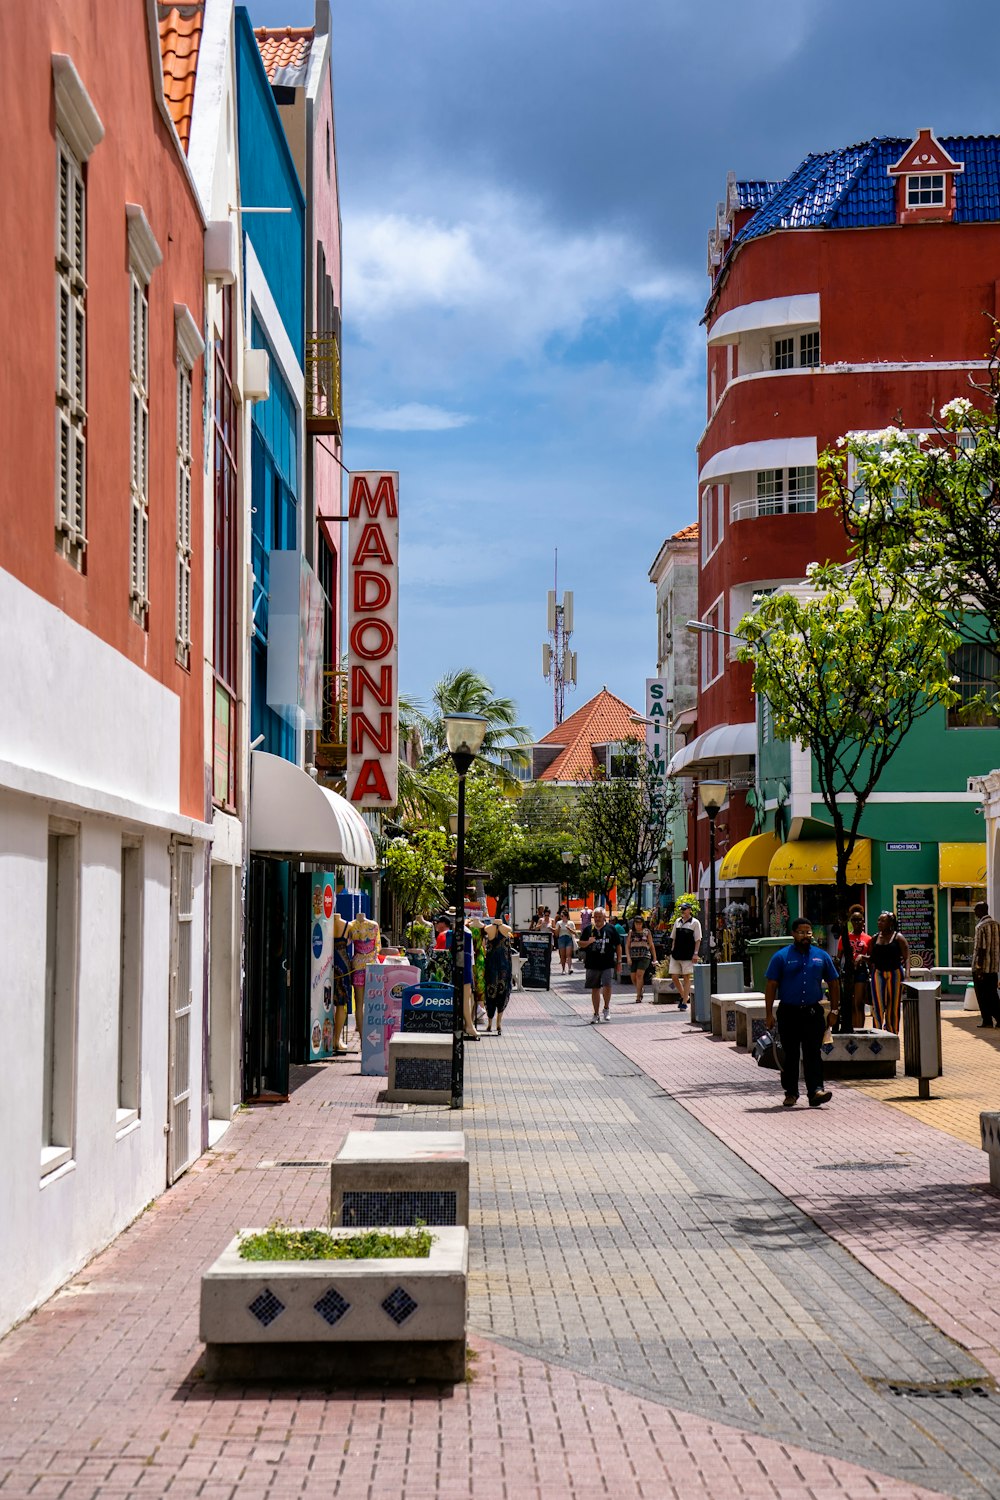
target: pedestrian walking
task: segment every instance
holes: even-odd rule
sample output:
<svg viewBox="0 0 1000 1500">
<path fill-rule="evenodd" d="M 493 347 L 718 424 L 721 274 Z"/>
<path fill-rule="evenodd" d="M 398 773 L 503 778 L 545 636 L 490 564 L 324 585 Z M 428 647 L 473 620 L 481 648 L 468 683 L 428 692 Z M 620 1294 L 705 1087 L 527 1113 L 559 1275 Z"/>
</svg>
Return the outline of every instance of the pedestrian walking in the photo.
<svg viewBox="0 0 1000 1500">
<path fill-rule="evenodd" d="M 900 1005 L 903 980 L 909 975 L 910 952 L 907 940 L 899 933 L 897 919 L 892 911 L 883 911 L 878 918 L 877 931 L 870 946 L 873 1024 L 876 1030 L 886 1030 L 898 1034 L 900 1021 Z"/>
<path fill-rule="evenodd" d="M 625 944 L 625 954 L 636 993 L 635 1003 L 642 1003 L 645 979 L 653 957 L 653 936 L 643 916 L 640 912 L 634 916 L 627 933 Z"/>
<path fill-rule="evenodd" d="M 872 937 L 864 931 L 864 912 L 862 906 L 856 905 L 849 911 L 849 931 L 846 937 L 840 936 L 839 951 L 842 960 L 846 955 L 846 945 L 849 941 L 853 960 L 854 977 L 852 1027 L 858 1029 L 865 1029 L 866 1007 L 870 985 L 870 952 Z"/>
<path fill-rule="evenodd" d="M 583 932 L 579 944 L 585 955 L 585 983 L 591 994 L 593 1014 L 590 1024 L 597 1024 L 601 1018 L 601 1001 L 603 997 L 603 1019 L 606 1024 L 609 1019 L 611 994 L 614 981 L 619 977 L 622 951 L 621 941 L 614 927 L 608 922 L 605 910 L 599 907 L 593 911 L 592 925 Z"/>
<path fill-rule="evenodd" d="M 702 930 L 700 922 L 694 917 L 691 903 L 683 902 L 670 934 L 671 952 L 669 972 L 679 996 L 678 1009 L 685 1010 L 689 1001 L 695 956 L 702 942 Z"/>
<path fill-rule="evenodd" d="M 491 1034 L 495 1018 L 497 1036 L 502 1036 L 502 1020 L 511 993 L 513 968 L 510 946 L 511 930 L 498 921 L 486 925 L 484 948 L 484 981 L 487 1021 L 486 1034 Z"/>
<path fill-rule="evenodd" d="M 768 1029 L 774 1026 L 774 1005 L 777 997 L 777 1032 L 785 1055 L 780 1075 L 784 1094 L 782 1107 L 794 1107 L 798 1098 L 800 1053 L 809 1105 L 817 1107 L 828 1102 L 833 1095 L 823 1087 L 821 1043 L 827 1027 L 827 1016 L 822 1003 L 824 982 L 829 992 L 831 1024 L 839 1014 L 840 982 L 836 966 L 828 953 L 814 946 L 811 922 L 801 916 L 792 923 L 792 943 L 773 955 L 765 973 L 765 1016 Z"/>
<path fill-rule="evenodd" d="M 555 926 L 557 946 L 562 973 L 572 973 L 572 959 L 577 936 L 577 928 L 570 915 L 568 908 L 564 906 L 560 908 Z"/>
<path fill-rule="evenodd" d="M 987 902 L 980 901 L 974 907 L 974 914 L 977 918 L 972 959 L 972 973 L 973 983 L 982 1018 L 978 1028 L 1000 1026 L 1000 998 L 998 994 L 998 972 L 1000 968 L 1000 923 L 989 915 Z"/>
</svg>

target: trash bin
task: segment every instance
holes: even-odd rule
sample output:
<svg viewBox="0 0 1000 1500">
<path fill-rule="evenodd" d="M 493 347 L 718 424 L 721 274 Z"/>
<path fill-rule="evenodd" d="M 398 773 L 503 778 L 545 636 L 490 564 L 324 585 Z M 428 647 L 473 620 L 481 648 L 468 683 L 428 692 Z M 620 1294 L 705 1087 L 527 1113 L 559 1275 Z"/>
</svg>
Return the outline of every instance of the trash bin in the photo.
<svg viewBox="0 0 1000 1500">
<path fill-rule="evenodd" d="M 752 989 L 763 993 L 765 985 L 765 972 L 774 953 L 788 946 L 792 940 L 790 936 L 751 939 L 747 942 L 747 948 L 750 955 L 751 967 Z"/>
<path fill-rule="evenodd" d="M 902 1025 L 905 1075 L 919 1078 L 919 1098 L 930 1099 L 930 1079 L 942 1076 L 941 1003 L 941 987 L 939 981 L 911 981 L 904 982 L 902 994 Z"/>
<path fill-rule="evenodd" d="M 690 1019 L 692 1023 L 709 1030 L 711 1026 L 711 967 L 708 963 L 695 964 L 692 1005 Z M 717 993 L 741 993 L 745 990 L 743 964 L 739 962 L 718 962 L 717 967 Z"/>
</svg>

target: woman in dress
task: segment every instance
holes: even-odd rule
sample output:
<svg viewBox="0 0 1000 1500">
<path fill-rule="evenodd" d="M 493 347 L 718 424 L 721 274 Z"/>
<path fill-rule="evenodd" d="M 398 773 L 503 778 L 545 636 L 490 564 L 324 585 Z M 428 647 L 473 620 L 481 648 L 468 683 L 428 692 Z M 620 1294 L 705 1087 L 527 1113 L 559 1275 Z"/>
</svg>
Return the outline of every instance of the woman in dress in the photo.
<svg viewBox="0 0 1000 1500">
<path fill-rule="evenodd" d="M 879 915 L 877 931 L 870 946 L 873 1024 L 876 1029 L 899 1033 L 900 1003 L 903 980 L 909 975 L 910 953 L 907 941 L 898 931 L 897 919 L 892 911 L 885 911 Z"/>
<path fill-rule="evenodd" d="M 647 972 L 653 959 L 653 939 L 652 934 L 642 914 L 638 913 L 633 918 L 627 932 L 625 943 L 625 952 L 636 994 L 636 1003 L 642 1003 L 644 985 Z"/>
<path fill-rule="evenodd" d="M 561 969 L 562 973 L 572 973 L 572 959 L 577 930 L 567 907 L 560 907 L 556 923 L 556 937 Z"/>
<path fill-rule="evenodd" d="M 502 1020 L 510 995 L 512 983 L 512 967 L 509 942 L 511 931 L 494 922 L 487 925 L 485 932 L 485 1001 L 487 1016 L 486 1034 L 492 1033 L 494 1018 L 496 1022 L 496 1035 L 502 1035 Z"/>
<path fill-rule="evenodd" d="M 850 943 L 853 960 L 854 983 L 852 1029 L 865 1029 L 865 1008 L 869 992 L 871 936 L 864 931 L 864 912 L 862 906 L 853 906 L 849 913 L 849 931 L 847 939 Z M 845 939 L 842 935 L 839 945 L 841 964 L 846 953 Z"/>
</svg>

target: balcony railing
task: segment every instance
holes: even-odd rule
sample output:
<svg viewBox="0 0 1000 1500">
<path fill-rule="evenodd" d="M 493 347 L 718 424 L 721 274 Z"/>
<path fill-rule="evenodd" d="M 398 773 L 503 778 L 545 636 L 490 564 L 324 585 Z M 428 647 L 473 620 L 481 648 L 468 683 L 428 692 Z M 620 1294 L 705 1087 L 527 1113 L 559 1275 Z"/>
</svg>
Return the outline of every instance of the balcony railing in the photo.
<svg viewBox="0 0 1000 1500">
<path fill-rule="evenodd" d="M 750 500 L 739 502 L 733 505 L 731 518 L 733 522 L 773 515 L 812 513 L 816 511 L 816 498 L 790 499 L 783 503 L 779 500 L 759 500 L 755 498 Z"/>
<path fill-rule="evenodd" d="M 335 334 L 327 332 L 312 332 L 306 335 L 305 357 L 306 395 L 306 423 L 308 432 L 340 435 L 342 430 L 341 381 L 339 342 Z"/>
<path fill-rule="evenodd" d="M 343 775 L 346 769 L 347 745 L 347 706 L 348 672 L 338 669 L 325 667 L 323 675 L 323 693 L 321 726 L 317 732 L 315 746 L 315 761 L 318 768 L 327 772 Z"/>
</svg>

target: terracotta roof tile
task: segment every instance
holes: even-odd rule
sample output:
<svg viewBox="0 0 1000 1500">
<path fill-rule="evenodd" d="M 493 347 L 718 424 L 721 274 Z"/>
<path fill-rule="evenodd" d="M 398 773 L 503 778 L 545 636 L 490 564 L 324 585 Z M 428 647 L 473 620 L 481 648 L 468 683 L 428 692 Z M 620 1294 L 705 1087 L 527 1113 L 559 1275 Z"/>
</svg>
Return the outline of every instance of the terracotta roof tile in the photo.
<svg viewBox="0 0 1000 1500">
<path fill-rule="evenodd" d="M 541 739 L 538 744 L 565 747 L 552 763 L 539 776 L 539 781 L 575 781 L 585 779 L 598 764 L 592 747 L 624 740 L 642 738 L 641 728 L 633 722 L 638 712 L 604 687 L 598 694 Z"/>
<path fill-rule="evenodd" d="M 184 150 L 188 151 L 195 87 L 198 55 L 204 20 L 204 0 L 198 2 L 173 5 L 159 3 L 157 7 L 164 90 L 165 98 Z"/>
<path fill-rule="evenodd" d="M 267 76 L 272 84 L 297 86 L 305 81 L 305 69 L 308 62 L 315 33 L 314 27 L 296 28 L 288 26 L 281 28 L 256 28 L 254 32 Z"/>
<path fill-rule="evenodd" d="M 671 536 L 670 540 L 678 540 L 697 539 L 699 532 L 699 526 L 696 521 L 680 529 Z"/>
</svg>

